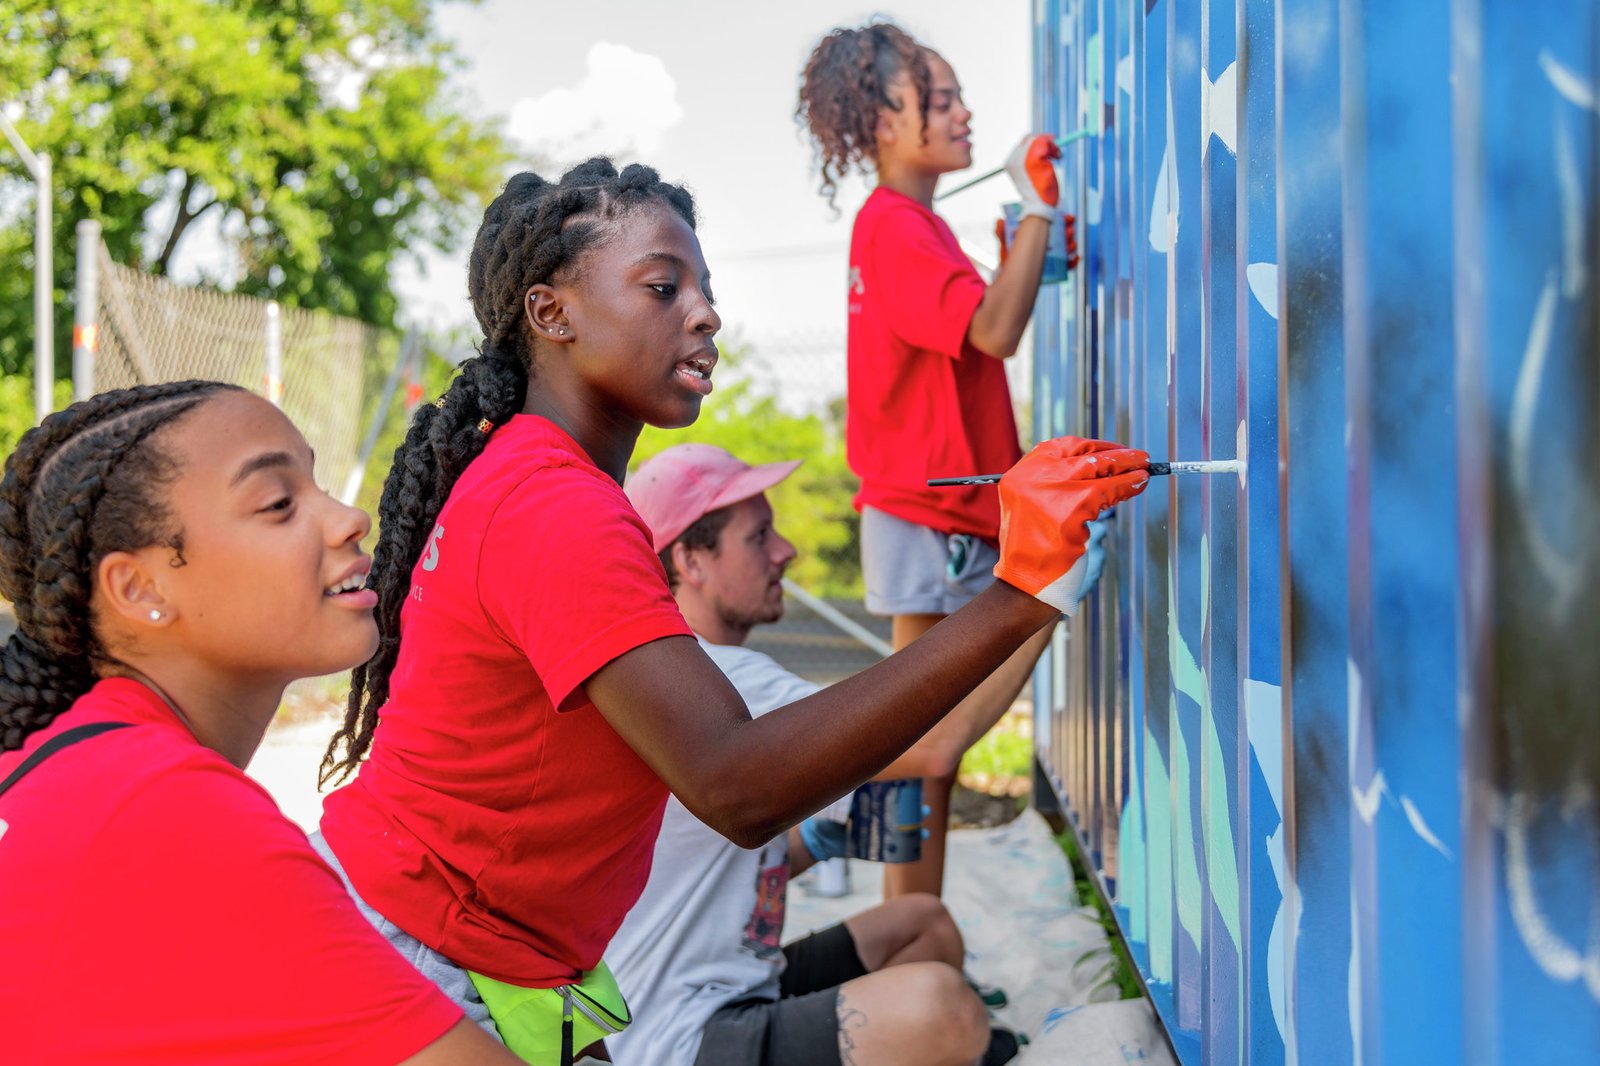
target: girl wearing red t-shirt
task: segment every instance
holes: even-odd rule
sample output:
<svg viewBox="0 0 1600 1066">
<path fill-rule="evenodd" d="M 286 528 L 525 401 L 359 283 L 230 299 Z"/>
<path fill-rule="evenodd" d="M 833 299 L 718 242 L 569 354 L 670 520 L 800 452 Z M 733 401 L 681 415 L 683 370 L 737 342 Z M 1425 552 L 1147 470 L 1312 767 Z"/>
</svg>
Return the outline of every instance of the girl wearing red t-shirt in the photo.
<svg viewBox="0 0 1600 1066">
<path fill-rule="evenodd" d="M 361 541 L 371 526 L 366 514 L 332 500 L 313 480 L 311 449 L 283 414 L 261 398 L 220 382 L 188 381 L 107 392 L 71 406 L 24 435 L 7 461 L 0 491 L 0 590 L 14 605 L 17 627 L 0 652 L 0 765 L 0 1018 L 7 1061 L 22 1063 L 435 1063 L 516 1061 L 373 932 L 337 878 L 265 791 L 243 774 L 291 679 L 343 670 L 370 655 L 378 640 Z"/>
<path fill-rule="evenodd" d="M 620 488 L 641 427 L 690 425 L 711 389 L 719 326 L 689 194 L 638 164 L 621 171 L 595 158 L 553 182 L 518 174 L 486 212 L 470 259 L 468 289 L 485 341 L 437 403 L 421 407 L 384 485 L 372 586 L 378 591 L 379 652 L 355 673 L 347 716 L 324 761 L 324 779 L 356 774 L 325 801 L 323 842 L 385 933 L 412 958 L 460 968 L 440 980 L 474 1016 L 490 1015 L 511 1047 L 530 1061 L 553 1062 L 590 1042 L 603 1025 L 583 1030 L 590 985 L 607 1000 L 601 952 L 644 887 L 668 789 L 708 825 L 742 846 L 758 847 L 873 776 L 1056 614 L 1074 587 L 1088 520 L 1110 501 L 1137 494 L 1148 480 L 1143 453 L 1070 438 L 1048 443 L 1009 473 L 1001 494 L 1009 513 L 997 584 L 912 649 L 819 694 L 753 720 L 734 688 L 697 644 L 676 606 L 648 532 Z"/>
<path fill-rule="evenodd" d="M 891 23 L 835 30 L 817 44 L 803 71 L 797 116 L 813 137 L 825 192 L 831 204 L 838 182 L 854 169 L 877 174 L 877 185 L 855 219 L 850 250 L 846 454 L 862 485 L 855 499 L 861 518 L 862 561 L 868 611 L 892 617 L 892 645 L 902 649 L 991 584 L 1000 541 L 1000 502 L 993 487 L 928 488 L 928 478 L 1006 469 L 1021 456 L 1003 361 L 1015 353 L 1034 306 L 1059 193 L 1050 161 L 1060 152 L 1044 134 L 1025 137 L 1006 164 L 1022 201 L 1021 219 L 1005 260 L 991 283 L 985 284 L 946 223 L 931 208 L 939 176 L 971 166 L 971 116 L 950 63 Z M 924 801 L 931 809 L 921 861 L 885 866 L 885 895 L 941 891 L 949 797 L 961 757 L 1009 708 L 1050 636 L 1045 626 L 887 772 L 924 776 Z"/>
</svg>

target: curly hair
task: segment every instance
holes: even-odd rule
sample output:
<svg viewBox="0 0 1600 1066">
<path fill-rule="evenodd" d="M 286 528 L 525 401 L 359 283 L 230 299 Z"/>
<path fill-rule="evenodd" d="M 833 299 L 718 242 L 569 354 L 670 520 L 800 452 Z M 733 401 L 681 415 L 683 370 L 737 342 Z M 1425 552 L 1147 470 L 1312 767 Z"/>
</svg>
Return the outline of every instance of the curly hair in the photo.
<svg viewBox="0 0 1600 1066">
<path fill-rule="evenodd" d="M 181 533 L 173 528 L 165 490 L 180 472 L 174 459 L 159 446 L 155 435 L 219 391 L 244 391 L 220 382 L 193 380 L 108 391 L 72 405 L 25 433 L 6 462 L 0 486 L 0 592 L 13 603 L 18 627 L 0 651 L 0 750 L 19 750 L 28 735 L 45 727 L 95 684 L 97 666 L 114 661 L 92 628 L 90 604 L 96 570 L 106 554 L 164 544 L 172 547 L 181 561 Z"/>
<path fill-rule="evenodd" d="M 855 168 L 866 174 L 876 160 L 875 126 L 881 109 L 900 110 L 901 106 L 889 94 L 889 85 L 902 74 L 908 74 L 915 89 L 925 139 L 930 91 L 929 50 L 891 22 L 879 21 L 857 28 L 840 28 L 825 36 L 812 51 L 803 70 L 795 119 L 810 134 L 821 179 L 819 191 L 833 208 L 838 183 Z"/>
<path fill-rule="evenodd" d="M 667 205 L 694 229 L 697 215 L 691 194 L 680 186 L 663 182 L 653 168 L 633 163 L 619 173 L 608 158 L 594 157 L 570 169 L 554 184 L 528 171 L 514 176 L 486 211 L 469 260 L 468 292 L 484 337 L 477 356 L 464 362 L 447 391 L 436 403 L 421 405 L 395 455 L 377 506 L 380 532 L 367 585 L 378 593 L 379 648 L 371 659 L 354 670 L 344 722 L 330 741 L 320 766 L 319 785 L 349 778 L 369 749 L 400 649 L 399 617 L 410 588 L 411 574 L 455 482 L 487 445 L 492 429 L 523 409 L 533 365 L 533 341 L 524 310 L 528 290 L 535 284 L 577 277 L 583 254 L 610 236 L 609 224 L 652 202 Z"/>
</svg>

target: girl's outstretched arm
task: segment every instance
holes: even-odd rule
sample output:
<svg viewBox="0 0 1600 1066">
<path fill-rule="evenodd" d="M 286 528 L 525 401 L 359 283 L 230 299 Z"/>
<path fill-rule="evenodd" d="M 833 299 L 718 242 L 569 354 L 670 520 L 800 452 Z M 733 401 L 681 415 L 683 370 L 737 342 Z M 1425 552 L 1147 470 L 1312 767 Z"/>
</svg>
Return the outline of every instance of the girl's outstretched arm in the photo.
<svg viewBox="0 0 1600 1066">
<path fill-rule="evenodd" d="M 691 812 L 738 845 L 756 847 L 860 784 L 900 755 L 1035 632 L 1076 603 L 1081 588 L 1088 522 L 1104 509 L 1141 492 L 1149 477 L 1144 453 L 1097 441 L 1063 438 L 1038 446 L 1001 480 L 1001 555 L 995 584 L 898 654 L 837 685 L 753 720 L 731 683 L 690 637 L 668 637 L 636 648 L 609 662 L 586 681 L 587 695 L 623 739 L 648 763 Z"/>
<path fill-rule="evenodd" d="M 901 754 L 1036 631 L 1059 616 L 1056 608 L 1000 580 L 906 649 L 860 674 L 754 720 L 732 685 L 692 638 L 672 637 L 641 646 L 609 663 L 587 682 L 588 695 L 619 734 L 656 771 L 691 812 L 739 846 L 756 847 L 861 784 Z"/>
</svg>

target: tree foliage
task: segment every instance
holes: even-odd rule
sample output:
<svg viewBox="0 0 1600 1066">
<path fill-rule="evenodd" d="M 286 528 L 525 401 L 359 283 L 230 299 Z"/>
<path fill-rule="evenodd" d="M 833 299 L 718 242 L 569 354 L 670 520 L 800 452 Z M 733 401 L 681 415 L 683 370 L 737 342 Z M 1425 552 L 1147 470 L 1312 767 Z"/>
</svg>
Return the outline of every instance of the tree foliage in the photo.
<svg viewBox="0 0 1600 1066">
<path fill-rule="evenodd" d="M 429 0 L 0 0 L 0 98 L 24 106 L 15 125 L 34 149 L 48 152 L 54 162 L 58 368 L 68 364 L 74 232 L 78 219 L 97 218 L 113 258 L 158 274 L 167 272 L 201 220 L 214 215 L 237 252 L 238 277 L 207 279 L 289 304 L 334 311 L 380 325 L 392 324 L 398 307 L 388 279 L 394 256 L 410 246 L 452 246 L 499 183 L 509 154 L 497 129 L 467 114 L 446 83 L 457 57 L 433 28 Z M 0 370 L 22 370 L 31 360 L 32 216 L 26 209 L 11 212 L 0 239 Z M 8 146 L 0 145 L 0 170 L 11 207 L 32 197 L 27 172 Z"/>
<path fill-rule="evenodd" d="M 850 503 L 859 484 L 848 468 L 845 454 L 842 401 L 821 414 L 796 414 L 783 410 L 772 391 L 747 370 L 749 353 L 723 349 L 715 393 L 705 402 L 698 422 L 682 430 L 644 429 L 633 457 L 635 466 L 670 446 L 691 441 L 715 445 L 752 464 L 803 458 L 799 470 L 767 494 L 774 508 L 776 528 L 796 545 L 799 555 L 787 575 L 815 595 L 860 597 L 862 591 L 859 556 L 859 517 Z"/>
</svg>

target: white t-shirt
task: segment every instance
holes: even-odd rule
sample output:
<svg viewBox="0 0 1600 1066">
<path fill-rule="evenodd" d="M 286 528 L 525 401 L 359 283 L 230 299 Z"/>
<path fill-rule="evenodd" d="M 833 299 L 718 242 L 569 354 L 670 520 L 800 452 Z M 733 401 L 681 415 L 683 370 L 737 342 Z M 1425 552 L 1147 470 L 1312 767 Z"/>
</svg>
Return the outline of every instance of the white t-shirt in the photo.
<svg viewBox="0 0 1600 1066">
<path fill-rule="evenodd" d="M 674 797 L 669 798 L 646 887 L 604 954 L 627 1000 L 634 1022 L 622 1033 L 605 1040 L 617 1066 L 692 1066 L 700 1047 L 704 1025 L 715 1011 L 734 1000 L 753 998 L 777 999 L 784 962 L 781 947 L 788 875 L 788 850 L 786 834 L 757 849 L 741 849 L 701 822 Z M 814 693 L 820 687 L 789 673 L 767 655 L 740 647 L 709 644 L 702 640 L 702 646 L 739 692 L 755 717 Z"/>
</svg>

